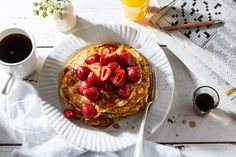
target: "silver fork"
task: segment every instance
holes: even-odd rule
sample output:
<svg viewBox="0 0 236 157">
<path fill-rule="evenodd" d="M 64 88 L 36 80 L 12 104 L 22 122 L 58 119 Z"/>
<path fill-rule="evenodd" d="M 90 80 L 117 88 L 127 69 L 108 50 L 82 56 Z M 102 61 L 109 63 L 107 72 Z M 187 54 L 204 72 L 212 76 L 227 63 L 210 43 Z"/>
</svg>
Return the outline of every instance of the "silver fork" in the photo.
<svg viewBox="0 0 236 157">
<path fill-rule="evenodd" d="M 142 118 L 142 120 L 139 131 L 136 144 L 134 151 L 134 157 L 141 157 L 143 156 L 142 153 L 143 137 L 145 124 L 148 111 L 150 107 L 156 99 L 156 71 L 155 66 L 150 63 L 149 64 L 149 69 L 150 81 L 150 85 L 148 93 L 148 101 L 145 109 L 144 114 Z"/>
</svg>

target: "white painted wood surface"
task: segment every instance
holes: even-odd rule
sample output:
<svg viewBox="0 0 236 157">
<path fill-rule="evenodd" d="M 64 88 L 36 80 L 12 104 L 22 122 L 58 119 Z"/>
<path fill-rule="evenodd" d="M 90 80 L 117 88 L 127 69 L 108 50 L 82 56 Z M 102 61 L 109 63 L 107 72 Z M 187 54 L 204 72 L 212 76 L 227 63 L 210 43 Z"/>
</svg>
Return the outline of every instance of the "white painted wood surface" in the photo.
<svg viewBox="0 0 236 157">
<path fill-rule="evenodd" d="M 175 147 L 180 149 L 181 151 L 182 157 L 235 157 L 236 151 L 236 145 L 232 144 L 191 144 L 187 145 L 175 145 Z"/>
<path fill-rule="evenodd" d="M 169 59 L 173 69 L 175 76 L 175 93 L 172 105 L 168 115 L 163 125 L 159 129 L 159 130 L 152 135 L 150 139 L 156 142 L 177 142 L 175 143 L 182 142 L 235 142 L 236 140 L 236 120 L 231 117 L 232 116 L 219 109 L 214 110 L 211 114 L 205 117 L 200 117 L 196 115 L 192 112 L 192 94 L 195 89 L 202 84 L 187 68 L 183 63 L 179 60 L 165 47 L 164 50 Z M 192 121 L 196 123 L 196 127 L 193 128 L 188 124 Z M 221 101 L 219 105 L 221 105 L 225 102 Z"/>
<path fill-rule="evenodd" d="M 0 146 L 0 157 L 10 157 L 13 150 L 14 151 L 16 149 L 20 149 L 20 146 L 9 145 L 11 146 L 7 145 L 9 146 Z"/>
<path fill-rule="evenodd" d="M 202 84 L 187 68 L 187 67 L 166 48 L 164 50 L 166 53 L 174 70 L 176 84 L 175 85 L 175 93 L 172 106 L 168 115 L 162 126 L 148 139 L 152 141 L 164 143 L 180 143 L 211 142 L 236 142 L 236 121 L 227 114 L 218 109 L 205 118 L 196 116 L 192 111 L 191 106 L 192 91 Z M 29 76 L 27 80 L 33 84 L 37 89 L 37 81 L 41 66 L 43 63 L 46 57 L 51 51 L 53 46 L 60 42 L 67 35 L 58 31 L 53 25 L 50 19 L 46 19 L 34 16 L 32 10 L 32 0 L 17 1 L 11 0 L 0 0 L 0 31 L 7 27 L 12 26 L 24 27 L 32 32 L 35 37 L 38 48 L 38 52 L 40 56 L 40 63 L 38 70 L 33 75 Z M 168 35 L 158 30 L 158 39 L 155 34 L 154 36 L 152 31 L 147 29 L 144 24 L 136 23 L 132 22 L 126 18 L 123 14 L 120 2 L 119 0 L 72 0 L 75 7 L 75 11 L 78 16 L 75 30 L 84 27 L 101 23 L 120 23 L 133 26 L 147 34 L 156 41 L 162 44 L 166 44 L 165 40 Z M 231 144 L 183 144 L 183 149 L 181 150 L 184 156 L 224 156 L 225 153 L 229 157 L 236 155 L 236 146 Z M 4 122 L 4 118 L 3 114 L 0 114 L 1 123 L 0 124 L 0 143 L 4 145 L 0 145 L 0 156 L 9 156 L 11 151 L 15 148 L 19 148 L 21 146 L 6 146 L 5 144 L 12 144 L 19 143 L 14 136 L 8 123 Z M 196 127 L 192 128 L 189 125 L 190 120 L 196 122 Z M 154 0 L 152 0 L 150 4 L 156 4 Z M 187 123 L 182 123 L 184 119 Z"/>
<path fill-rule="evenodd" d="M 236 151 L 236 145 L 234 144 L 179 144 L 177 145 L 171 145 L 180 150 L 181 152 L 182 157 L 235 157 Z M 13 150 L 14 151 L 16 149 L 20 149 L 20 146 L 0 146 L 0 157 L 10 157 Z"/>
</svg>

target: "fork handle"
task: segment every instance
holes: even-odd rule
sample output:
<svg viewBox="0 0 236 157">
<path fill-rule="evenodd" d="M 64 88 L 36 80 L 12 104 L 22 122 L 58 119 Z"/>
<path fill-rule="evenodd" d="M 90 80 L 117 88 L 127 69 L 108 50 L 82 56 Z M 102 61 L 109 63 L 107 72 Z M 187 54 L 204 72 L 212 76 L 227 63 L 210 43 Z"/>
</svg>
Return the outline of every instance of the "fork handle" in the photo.
<svg viewBox="0 0 236 157">
<path fill-rule="evenodd" d="M 143 138 L 145 125 L 147 114 L 148 111 L 150 106 L 152 103 L 153 102 L 148 102 L 147 105 L 146 109 L 145 109 L 141 124 L 139 130 L 138 136 L 137 138 L 137 142 L 135 146 L 134 155 L 134 157 L 143 157 L 143 153 L 142 149 L 143 143 Z"/>
<path fill-rule="evenodd" d="M 146 119 L 145 121 L 146 117 L 143 117 L 142 122 L 140 126 L 139 133 L 137 138 L 137 142 L 135 146 L 134 155 L 134 157 L 143 157 L 142 144 L 143 146 L 143 138 L 145 123 Z"/>
</svg>

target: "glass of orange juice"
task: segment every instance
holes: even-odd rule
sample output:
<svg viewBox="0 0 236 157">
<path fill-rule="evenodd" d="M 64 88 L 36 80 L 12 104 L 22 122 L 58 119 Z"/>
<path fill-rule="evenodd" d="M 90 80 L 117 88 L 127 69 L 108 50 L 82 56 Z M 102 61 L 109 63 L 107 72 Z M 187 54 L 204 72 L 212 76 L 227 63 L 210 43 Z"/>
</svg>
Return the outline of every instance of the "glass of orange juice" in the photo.
<svg viewBox="0 0 236 157">
<path fill-rule="evenodd" d="M 149 0 L 121 0 L 121 1 L 123 5 L 125 15 L 130 19 L 137 22 L 142 20 L 145 16 L 146 15 L 149 2 Z"/>
</svg>

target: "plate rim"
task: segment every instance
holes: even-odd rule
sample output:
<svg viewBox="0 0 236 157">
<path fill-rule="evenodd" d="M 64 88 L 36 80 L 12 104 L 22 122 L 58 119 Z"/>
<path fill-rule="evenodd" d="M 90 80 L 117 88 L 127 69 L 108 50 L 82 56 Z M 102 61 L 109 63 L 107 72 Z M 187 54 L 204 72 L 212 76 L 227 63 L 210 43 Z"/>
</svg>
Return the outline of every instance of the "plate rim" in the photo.
<svg viewBox="0 0 236 157">
<path fill-rule="evenodd" d="M 169 65 L 171 74 L 172 82 L 170 85 L 172 90 L 171 93 L 171 97 L 168 104 L 168 108 L 166 111 L 165 115 L 162 119 L 159 124 L 154 127 L 155 133 L 161 125 L 162 125 L 168 114 L 171 106 L 172 106 L 174 96 L 175 88 L 175 82 L 173 70 L 171 66 L 170 62 L 163 49 L 156 43 L 159 48 L 161 52 L 165 57 Z M 115 26 L 127 27 L 135 30 L 139 33 L 145 36 L 147 36 L 142 32 L 131 26 L 126 25 L 122 24 L 97 24 L 99 25 L 95 25 L 82 28 L 74 32 L 74 33 L 88 29 L 92 29 L 95 27 L 104 26 L 109 28 Z M 39 78 L 38 89 L 40 89 L 41 80 L 43 70 L 45 66 L 45 64 L 49 57 L 52 57 L 52 55 L 59 46 L 60 48 L 60 44 L 67 40 L 73 36 L 71 33 L 70 35 L 66 37 L 58 43 L 54 47 L 50 54 L 49 54 L 45 60 L 45 61 L 42 66 L 42 69 L 39 75 Z M 133 142 L 133 144 L 110 150 L 103 151 L 99 151 L 92 149 L 88 149 L 91 150 L 97 152 L 98 152 L 117 151 L 128 147 L 134 144 Z M 57 133 L 63 137 L 65 138 L 67 137 L 65 137 L 59 133 L 59 131 L 55 129 L 49 119 L 49 123 L 56 132 Z M 47 118 L 48 120 L 48 115 L 45 113 L 42 103 L 41 106 L 43 113 Z M 153 133 L 149 134 L 144 137 L 146 139 L 152 135 Z M 155 42 L 154 40 L 149 37 L 148 38 L 154 42 Z M 72 125 L 74 125 L 77 127 L 76 125 L 72 123 Z M 83 148 L 85 147 L 80 146 L 78 146 Z M 70 55 L 74 53 L 73 51 Z M 68 140 L 66 140 L 69 142 L 72 142 Z M 84 148 L 86 149 L 87 149 L 89 148 Z M 89 43 L 92 44 L 94 43 Z M 39 94 L 40 96 L 40 93 Z"/>
</svg>

